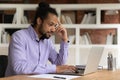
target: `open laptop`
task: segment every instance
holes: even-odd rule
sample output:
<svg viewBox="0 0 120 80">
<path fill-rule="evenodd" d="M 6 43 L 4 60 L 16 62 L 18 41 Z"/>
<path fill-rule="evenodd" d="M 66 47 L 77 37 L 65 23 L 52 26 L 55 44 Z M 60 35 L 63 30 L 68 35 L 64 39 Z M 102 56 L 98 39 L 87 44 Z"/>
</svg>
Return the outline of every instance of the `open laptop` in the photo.
<svg viewBox="0 0 120 80">
<path fill-rule="evenodd" d="M 104 47 L 99 47 L 95 46 L 91 48 L 90 52 L 88 57 L 86 66 L 82 65 L 84 66 L 78 65 L 76 65 L 77 71 L 77 72 L 66 71 L 62 73 L 59 74 L 71 75 L 75 75 L 80 76 L 84 75 L 95 72 L 96 71 L 97 71 L 100 60 L 104 49 Z"/>
</svg>

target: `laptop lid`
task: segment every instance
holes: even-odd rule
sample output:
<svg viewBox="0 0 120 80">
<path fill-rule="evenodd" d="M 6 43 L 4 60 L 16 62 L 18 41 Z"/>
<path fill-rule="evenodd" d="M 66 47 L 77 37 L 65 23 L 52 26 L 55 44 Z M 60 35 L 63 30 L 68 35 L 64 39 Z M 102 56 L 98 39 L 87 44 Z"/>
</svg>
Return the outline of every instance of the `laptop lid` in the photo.
<svg viewBox="0 0 120 80">
<path fill-rule="evenodd" d="M 90 73 L 95 72 L 97 70 L 101 57 L 103 53 L 104 47 L 99 47 L 101 46 L 97 47 L 99 46 L 95 46 L 91 48 L 88 58 L 87 63 L 85 68 L 84 75 Z"/>
</svg>

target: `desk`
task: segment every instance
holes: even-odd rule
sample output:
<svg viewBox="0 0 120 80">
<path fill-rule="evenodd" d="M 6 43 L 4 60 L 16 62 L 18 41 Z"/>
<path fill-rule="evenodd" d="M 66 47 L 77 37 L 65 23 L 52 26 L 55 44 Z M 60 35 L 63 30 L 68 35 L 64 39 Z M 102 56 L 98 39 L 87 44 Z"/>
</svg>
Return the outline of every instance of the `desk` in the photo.
<svg viewBox="0 0 120 80">
<path fill-rule="evenodd" d="M 78 78 L 72 80 L 120 80 L 120 70 L 112 71 L 104 70 L 100 70 L 94 73 L 83 76 Z M 3 78 L 0 79 L 1 80 L 50 80 L 52 79 L 47 79 L 33 78 L 27 77 L 27 75 L 18 75 L 16 76 L 9 77 Z"/>
</svg>

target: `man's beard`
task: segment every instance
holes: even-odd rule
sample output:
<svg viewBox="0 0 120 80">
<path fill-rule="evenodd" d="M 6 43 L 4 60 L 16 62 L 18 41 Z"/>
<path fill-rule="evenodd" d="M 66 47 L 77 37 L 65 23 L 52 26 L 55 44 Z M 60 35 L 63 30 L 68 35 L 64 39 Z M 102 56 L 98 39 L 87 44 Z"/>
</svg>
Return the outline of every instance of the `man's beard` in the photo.
<svg viewBox="0 0 120 80">
<path fill-rule="evenodd" d="M 43 25 L 41 24 L 41 27 L 39 28 L 39 31 L 42 36 L 41 36 L 41 38 L 39 39 L 44 40 L 44 39 L 49 39 L 50 38 L 50 36 L 47 36 L 47 32 L 45 33 L 42 31 Z M 40 29 L 41 28 L 41 29 Z"/>
<path fill-rule="evenodd" d="M 51 38 L 49 37 L 48 37 L 46 33 L 44 35 L 43 33 L 40 39 L 42 40 Z"/>
</svg>

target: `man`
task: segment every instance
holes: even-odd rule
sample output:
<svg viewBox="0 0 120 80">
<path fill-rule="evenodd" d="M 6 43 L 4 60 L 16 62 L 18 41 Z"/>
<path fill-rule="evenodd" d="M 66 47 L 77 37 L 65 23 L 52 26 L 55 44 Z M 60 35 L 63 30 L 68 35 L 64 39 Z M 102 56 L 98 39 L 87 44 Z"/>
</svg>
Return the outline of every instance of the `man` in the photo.
<svg viewBox="0 0 120 80">
<path fill-rule="evenodd" d="M 16 32 L 12 35 L 12 38 L 9 47 L 8 64 L 6 72 L 6 76 L 9 76 L 21 74 L 34 74 L 51 73 L 60 73 L 67 70 L 74 71 L 76 70 L 74 66 L 72 66 L 64 65 L 67 59 L 68 53 L 68 40 L 67 33 L 66 29 L 62 26 L 58 19 L 58 17 L 57 13 L 54 8 L 52 8 L 47 4 L 43 2 L 42 1 L 39 5 L 39 6 L 36 11 L 35 20 L 34 18 L 33 24 L 26 29 L 20 30 Z M 53 33 L 56 33 L 61 39 L 61 41 L 59 53 L 56 52 L 54 48 L 54 46 L 51 40 L 49 39 Z M 47 64 L 48 60 L 52 63 L 51 64 Z"/>
</svg>

